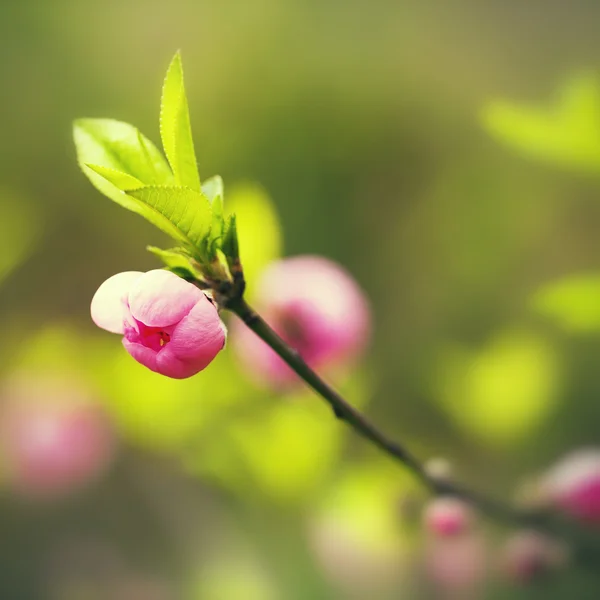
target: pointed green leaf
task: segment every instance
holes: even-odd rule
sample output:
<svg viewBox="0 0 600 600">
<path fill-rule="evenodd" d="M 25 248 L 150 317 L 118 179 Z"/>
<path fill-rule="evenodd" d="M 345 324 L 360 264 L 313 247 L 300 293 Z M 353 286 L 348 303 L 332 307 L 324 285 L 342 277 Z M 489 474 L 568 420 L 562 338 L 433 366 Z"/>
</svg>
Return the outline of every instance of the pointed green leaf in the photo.
<svg viewBox="0 0 600 600">
<path fill-rule="evenodd" d="M 192 280 L 197 280 L 202 278 L 200 273 L 194 267 L 191 262 L 191 258 L 187 254 L 183 248 L 177 248 L 165 250 L 152 246 L 147 246 L 147 250 L 159 258 L 164 263 L 167 268 L 185 279 Z"/>
<path fill-rule="evenodd" d="M 201 189 L 191 130 L 187 98 L 185 92 L 181 56 L 179 51 L 173 59 L 168 70 L 163 87 L 160 118 L 160 128 L 163 147 L 172 169 L 177 183 L 199 192 Z"/>
<path fill-rule="evenodd" d="M 86 165 L 91 164 L 127 174 L 148 185 L 170 185 L 173 181 L 173 176 L 166 161 L 157 148 L 134 127 L 126 123 L 108 119 L 80 119 L 74 122 L 74 137 L 78 161 L 83 171 L 97 189 L 106 196 L 120 203 L 118 189 L 104 177 L 89 169 Z"/>
<path fill-rule="evenodd" d="M 209 203 L 205 196 L 189 188 L 146 186 L 145 187 L 129 191 L 127 195 L 138 201 L 139 211 L 146 218 L 170 236 L 187 246 L 196 249 L 200 249 L 209 232 L 212 217 Z"/>
<path fill-rule="evenodd" d="M 224 229 L 224 236 L 221 248 L 227 259 L 239 260 L 239 251 L 236 219 L 236 215 L 232 214 L 227 218 Z"/>
<path fill-rule="evenodd" d="M 138 179 L 126 173 L 109 168 L 91 164 L 84 165 L 111 183 L 121 191 L 136 189 L 144 186 L 144 183 Z"/>
<path fill-rule="evenodd" d="M 164 229 L 153 220 L 153 215 L 147 215 L 147 212 L 141 204 L 135 199 L 125 193 L 125 189 L 132 189 L 143 187 L 144 184 L 137 179 L 131 176 L 116 170 L 91 164 L 82 165 L 82 167 L 96 188 L 113 201 L 126 209 L 139 214 L 164 231 Z"/>
</svg>

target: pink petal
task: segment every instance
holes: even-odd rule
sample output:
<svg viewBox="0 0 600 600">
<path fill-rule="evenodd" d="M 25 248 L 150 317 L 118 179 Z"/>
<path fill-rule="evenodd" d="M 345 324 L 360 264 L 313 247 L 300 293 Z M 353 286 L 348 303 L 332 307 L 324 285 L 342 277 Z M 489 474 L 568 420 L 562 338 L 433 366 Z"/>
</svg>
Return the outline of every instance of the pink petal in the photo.
<svg viewBox="0 0 600 600">
<path fill-rule="evenodd" d="M 130 355 L 138 362 L 155 372 L 159 372 L 157 365 L 157 352 L 154 350 L 139 343 L 130 341 L 125 336 L 122 341 L 123 345 Z"/>
<path fill-rule="evenodd" d="M 205 368 L 212 360 L 212 358 L 206 362 L 198 362 L 182 360 L 176 357 L 167 346 L 157 356 L 157 372 L 168 377 L 176 379 L 183 379 L 188 378 L 196 374 Z"/>
<path fill-rule="evenodd" d="M 318 370 L 348 369 L 362 354 L 369 340 L 371 327 L 370 309 L 364 293 L 348 272 L 336 263 L 321 257 L 308 255 L 279 260 L 269 265 L 262 274 L 257 284 L 258 295 L 257 303 L 259 311 L 280 336 L 298 351 L 310 366 Z M 271 387 L 282 387 L 298 380 L 292 370 L 267 346 L 243 326 L 234 321 L 234 348 L 250 375 L 259 381 L 267 381 Z"/>
<path fill-rule="evenodd" d="M 99 288 L 92 299 L 91 306 L 91 317 L 95 324 L 104 329 L 113 333 L 124 333 L 124 322 L 127 318 L 129 313 L 127 306 L 127 297 L 132 284 L 142 276 L 143 272 L 133 271 L 116 274 L 106 280 Z"/>
<path fill-rule="evenodd" d="M 157 354 L 157 371 L 166 376 L 179 379 L 190 377 L 207 367 L 225 345 L 226 329 L 219 317 L 216 309 L 204 295 L 204 299 L 199 301 L 189 314 L 182 319 L 172 332 L 170 342 Z"/>
<path fill-rule="evenodd" d="M 163 270 L 152 270 L 142 275 L 130 289 L 128 298 L 130 310 L 134 318 L 150 327 L 166 327 L 178 323 L 183 317 L 187 315 L 197 302 L 205 296 L 198 288 L 169 271 Z"/>
<path fill-rule="evenodd" d="M 216 308 L 205 295 L 201 293 L 202 297 L 187 315 L 174 328 L 167 348 L 179 359 L 208 364 L 225 345 L 226 329 L 219 316 Z"/>
</svg>

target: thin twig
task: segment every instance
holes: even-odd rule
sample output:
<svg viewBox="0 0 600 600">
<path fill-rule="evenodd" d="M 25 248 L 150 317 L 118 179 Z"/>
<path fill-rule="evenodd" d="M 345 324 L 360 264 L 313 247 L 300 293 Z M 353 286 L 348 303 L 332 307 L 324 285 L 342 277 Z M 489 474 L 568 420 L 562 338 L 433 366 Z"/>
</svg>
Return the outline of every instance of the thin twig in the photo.
<svg viewBox="0 0 600 600">
<path fill-rule="evenodd" d="M 224 306 L 239 317 L 248 327 L 280 356 L 286 363 L 293 370 L 329 404 L 337 418 L 345 422 L 357 433 L 409 469 L 422 484 L 434 495 L 451 495 L 462 499 L 475 506 L 478 510 L 499 521 L 518 526 L 532 527 L 561 538 L 577 546 L 578 553 L 583 562 L 597 565 L 600 558 L 600 541 L 595 534 L 553 515 L 542 513 L 520 510 L 490 498 L 485 495 L 451 481 L 436 477 L 429 473 L 422 462 L 403 445 L 391 439 L 348 402 L 307 365 L 299 353 L 289 346 L 241 296 L 229 297 Z"/>
</svg>

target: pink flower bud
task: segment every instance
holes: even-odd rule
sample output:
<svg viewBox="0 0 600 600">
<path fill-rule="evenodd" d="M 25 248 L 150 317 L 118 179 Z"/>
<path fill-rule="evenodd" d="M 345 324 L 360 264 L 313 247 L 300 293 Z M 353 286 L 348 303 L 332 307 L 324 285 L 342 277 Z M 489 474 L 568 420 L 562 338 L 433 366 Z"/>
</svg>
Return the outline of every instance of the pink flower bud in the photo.
<svg viewBox="0 0 600 600">
<path fill-rule="evenodd" d="M 431 501 L 426 508 L 424 515 L 424 525 L 429 532 L 435 535 L 443 537 L 454 536 L 465 532 L 470 529 L 473 519 L 473 515 L 471 507 L 461 499 L 450 497 L 441 497 Z"/>
<path fill-rule="evenodd" d="M 448 598 L 465 600 L 482 597 L 482 588 L 488 572 L 488 552 L 483 536 L 471 532 L 470 534 L 452 537 L 445 537 L 433 536 L 429 539 L 425 548 L 425 570 L 427 577 L 436 589 L 435 598 Z"/>
<path fill-rule="evenodd" d="M 325 368 L 347 367 L 360 356 L 368 341 L 370 330 L 370 313 L 364 294 L 349 274 L 338 265 L 324 258 L 313 256 L 299 256 L 278 261 L 266 268 L 257 284 L 258 294 L 257 309 L 265 319 L 286 342 L 296 349 L 310 366 L 318 370 Z M 247 328 L 236 325 L 235 349 L 241 360 L 252 375 L 276 385 L 287 384 L 296 376 L 279 357 Z"/>
<path fill-rule="evenodd" d="M 528 583 L 540 575 L 564 565 L 567 559 L 567 553 L 558 543 L 535 531 L 523 530 L 514 534 L 507 540 L 501 555 L 501 567 L 504 574 L 512 581 L 519 583 Z"/>
<path fill-rule="evenodd" d="M 192 284 L 166 270 L 153 270 L 146 273 L 136 272 L 125 272 L 112 276 L 102 284 L 92 299 L 90 316 L 98 326 L 111 332 L 125 335 L 122 343 L 133 358 L 151 370 L 173 378 L 183 379 L 192 376 L 205 368 L 225 345 L 226 330 L 214 305 L 202 291 Z"/>
<path fill-rule="evenodd" d="M 589 448 L 570 453 L 553 467 L 542 482 L 542 487 L 550 502 L 575 518 L 589 523 L 600 524 L 600 449 L 594 448 Z"/>
<path fill-rule="evenodd" d="M 38 377 L 33 380 L 17 380 L 3 392 L 3 402 L 0 412 L 0 447 L 11 487 L 24 494 L 34 496 L 54 496 L 67 493 L 93 479 L 105 470 L 114 453 L 115 440 L 109 422 L 100 407 L 93 402 L 88 391 L 66 381 L 43 380 Z"/>
</svg>

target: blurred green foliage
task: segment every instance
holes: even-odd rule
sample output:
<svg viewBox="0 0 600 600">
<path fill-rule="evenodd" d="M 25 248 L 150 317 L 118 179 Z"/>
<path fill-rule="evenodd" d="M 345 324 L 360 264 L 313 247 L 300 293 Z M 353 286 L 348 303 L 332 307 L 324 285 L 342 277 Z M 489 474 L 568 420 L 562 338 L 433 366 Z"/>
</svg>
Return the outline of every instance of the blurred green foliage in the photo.
<svg viewBox="0 0 600 600">
<path fill-rule="evenodd" d="M 600 168 L 600 84 L 594 74 L 587 74 L 568 80 L 561 89 L 553 106 L 547 108 L 523 106 L 504 101 L 496 101 L 489 104 L 483 112 L 483 122 L 492 135 L 525 154 L 562 166 L 594 172 Z"/>
<path fill-rule="evenodd" d="M 348 398 L 423 457 L 447 454 L 460 478 L 501 497 L 511 496 L 518 481 L 541 471 L 569 448 L 599 443 L 597 296 L 599 205 L 600 124 L 596 77 L 600 8 L 590 2 L 533 4 L 459 0 L 455 3 L 251 1 L 161 3 L 132 0 L 94 4 L 64 0 L 0 2 L 3 136 L 0 142 L 0 315 L 3 333 L 2 378 L 24 371 L 37 378 L 48 372 L 87 383 L 108 410 L 122 439 L 119 459 L 105 479 L 74 496 L 46 505 L 18 498 L 5 484 L 0 501 L 0 598 L 118 598 L 116 581 L 159 580 L 164 597 L 216 600 L 325 599 L 353 597 L 341 580 L 368 582 L 363 597 L 420 597 L 418 516 L 400 506 L 420 497 L 408 476 L 352 438 L 312 394 L 300 388 L 284 398 L 246 380 L 229 350 L 192 381 L 169 381 L 145 370 L 126 355 L 116 338 L 93 329 L 88 304 L 98 284 L 117 271 L 155 269 L 158 262 L 144 246 L 169 247 L 161 233 L 103 199 L 79 173 L 69 137 L 71 120 L 77 116 L 110 117 L 137 124 L 156 142 L 158 87 L 173 50 L 183 48 L 197 159 L 205 173 L 221 173 L 225 181 L 225 210 L 238 212 L 240 244 L 251 287 L 265 264 L 283 253 L 321 253 L 340 261 L 353 273 L 371 298 L 377 328 L 368 361 L 340 386 Z M 489 597 L 597 598 L 596 576 L 571 569 L 551 585 L 515 591 L 495 581 Z M 333 557 L 317 544 L 319 533 L 338 542 Z"/>
<path fill-rule="evenodd" d="M 550 318 L 570 333 L 590 333 L 597 332 L 600 328 L 600 276 L 595 274 L 585 274 L 583 275 L 572 275 L 552 282 L 544 286 L 535 293 L 532 299 L 532 307 L 541 314 Z"/>
</svg>

